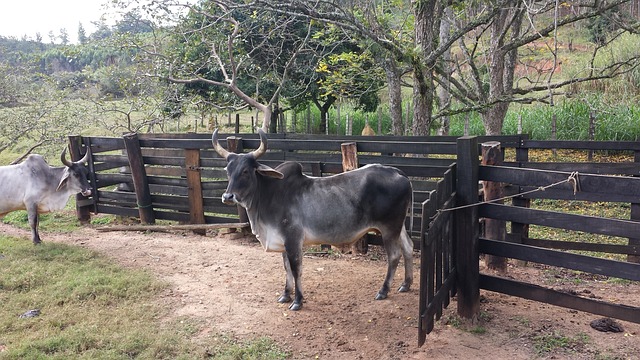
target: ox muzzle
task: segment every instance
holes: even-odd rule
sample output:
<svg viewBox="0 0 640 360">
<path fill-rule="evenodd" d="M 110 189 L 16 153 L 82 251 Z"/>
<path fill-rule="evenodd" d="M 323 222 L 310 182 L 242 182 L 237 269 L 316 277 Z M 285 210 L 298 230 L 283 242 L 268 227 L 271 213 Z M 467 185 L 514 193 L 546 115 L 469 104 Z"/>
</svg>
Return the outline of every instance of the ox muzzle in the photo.
<svg viewBox="0 0 640 360">
<path fill-rule="evenodd" d="M 222 202 L 227 205 L 233 205 L 238 203 L 238 202 L 234 194 L 226 192 L 222 194 Z"/>
</svg>

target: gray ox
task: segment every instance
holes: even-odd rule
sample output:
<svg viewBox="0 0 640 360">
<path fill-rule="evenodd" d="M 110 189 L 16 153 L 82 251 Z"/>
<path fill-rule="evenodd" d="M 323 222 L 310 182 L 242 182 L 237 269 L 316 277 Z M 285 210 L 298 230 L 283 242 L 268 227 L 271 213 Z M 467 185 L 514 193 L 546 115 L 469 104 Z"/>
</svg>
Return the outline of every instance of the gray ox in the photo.
<svg viewBox="0 0 640 360">
<path fill-rule="evenodd" d="M 87 180 L 88 171 L 84 165 L 90 156 L 88 151 L 80 161 L 72 162 L 66 159 L 66 148 L 61 155 L 61 160 L 65 167 L 50 167 L 41 155 L 35 154 L 29 155 L 25 161 L 17 165 L 0 166 L 0 217 L 17 210 L 26 210 L 28 214 L 28 219 L 32 232 L 32 239 L 34 244 L 39 244 L 41 240 L 38 231 L 38 214 L 64 209 L 70 196 L 79 192 L 86 196 L 91 196 L 91 188 Z"/>
<path fill-rule="evenodd" d="M 386 299 L 401 254 L 404 258 L 405 278 L 398 291 L 408 292 L 413 281 L 412 242 L 405 228 L 405 218 L 412 201 L 412 188 L 409 179 L 396 168 L 379 165 L 370 165 L 351 171 L 327 177 L 310 177 L 303 174 L 301 165 L 296 162 L 285 162 L 274 169 L 258 162 L 258 158 L 267 151 L 267 139 L 265 133 L 260 129 L 261 146 L 251 153 L 239 154 L 228 152 L 218 143 L 218 131 L 214 130 L 212 141 L 215 151 L 228 162 L 226 168 L 229 184 L 221 200 L 226 204 L 239 204 L 247 210 L 252 230 L 266 251 L 281 252 L 286 272 L 285 289 L 277 301 L 283 303 L 290 302 L 295 285 L 295 296 L 289 308 L 297 311 L 303 306 L 303 295 L 301 281 L 303 246 L 314 244 L 350 244 L 372 230 L 381 234 L 388 259 L 387 273 L 382 286 L 375 297 L 376 300 Z"/>
</svg>

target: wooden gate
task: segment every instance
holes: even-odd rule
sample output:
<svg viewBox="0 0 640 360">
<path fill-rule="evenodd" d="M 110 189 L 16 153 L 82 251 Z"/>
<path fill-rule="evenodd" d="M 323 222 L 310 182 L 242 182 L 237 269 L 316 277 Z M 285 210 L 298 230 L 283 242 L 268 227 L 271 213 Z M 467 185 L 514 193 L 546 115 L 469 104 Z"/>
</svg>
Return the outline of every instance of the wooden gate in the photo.
<svg viewBox="0 0 640 360">
<path fill-rule="evenodd" d="M 421 261 L 419 323 L 419 346 L 423 345 L 427 334 L 432 331 L 434 324 L 442 315 L 442 310 L 449 305 L 451 297 L 455 295 L 456 287 L 456 274 L 454 254 L 455 227 L 453 217 L 454 213 L 447 210 L 455 206 L 455 163 L 444 173 L 444 178 L 438 181 L 436 189 L 430 193 L 429 198 L 421 204 L 423 217 L 421 231 Z"/>
</svg>

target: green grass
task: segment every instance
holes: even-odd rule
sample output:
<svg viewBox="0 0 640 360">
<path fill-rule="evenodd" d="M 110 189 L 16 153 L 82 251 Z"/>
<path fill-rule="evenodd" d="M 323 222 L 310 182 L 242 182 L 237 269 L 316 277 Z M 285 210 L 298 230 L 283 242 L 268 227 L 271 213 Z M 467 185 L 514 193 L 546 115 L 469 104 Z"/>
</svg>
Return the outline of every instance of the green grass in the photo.
<svg viewBox="0 0 640 360">
<path fill-rule="evenodd" d="M 581 332 L 574 336 L 568 336 L 555 332 L 551 332 L 549 333 L 544 333 L 533 337 L 534 349 L 538 355 L 543 355 L 551 352 L 555 352 L 560 350 L 569 351 L 574 351 L 578 352 L 582 348 L 589 342 L 589 336 Z"/>
<path fill-rule="evenodd" d="M 522 133 L 527 134 L 534 140 L 552 140 L 552 118 L 555 112 L 557 127 L 556 139 L 561 140 L 589 140 L 589 116 L 592 107 L 596 110 L 595 135 L 595 140 L 602 141 L 637 141 L 640 137 L 640 106 L 635 102 L 613 104 L 607 101 L 600 95 L 592 95 L 582 99 L 569 99 L 560 101 L 554 108 L 542 105 L 512 105 L 504 121 L 503 130 L 503 135 L 514 135 L 518 133 L 518 123 L 522 118 Z M 460 136 L 464 134 L 465 113 L 452 117 L 450 134 Z M 480 115 L 476 113 L 470 115 L 470 135 L 485 135 L 484 129 Z"/>
<path fill-rule="evenodd" d="M 72 231 L 80 227 L 80 224 L 76 217 L 75 213 L 67 210 L 68 211 L 62 211 L 43 214 L 39 214 L 39 230 L 61 232 L 67 232 Z M 1 220 L 4 223 L 13 225 L 25 229 L 30 229 L 28 222 L 28 217 L 27 212 L 23 210 L 15 211 L 8 214 Z"/>
<path fill-rule="evenodd" d="M 128 358 L 149 359 L 186 359 L 201 358 L 232 359 L 284 359 L 288 355 L 267 338 L 261 338 L 245 343 L 218 336 L 192 340 L 202 328 L 198 319 L 171 319 L 168 315 L 169 309 L 159 304 L 158 299 L 167 286 L 144 271 L 123 269 L 94 252 L 75 247 L 47 242 L 36 247 L 24 239 L 0 236 L 0 341 L 0 359 L 124 359 Z M 40 315 L 32 318 L 18 317 L 30 309 L 40 309 Z"/>
</svg>

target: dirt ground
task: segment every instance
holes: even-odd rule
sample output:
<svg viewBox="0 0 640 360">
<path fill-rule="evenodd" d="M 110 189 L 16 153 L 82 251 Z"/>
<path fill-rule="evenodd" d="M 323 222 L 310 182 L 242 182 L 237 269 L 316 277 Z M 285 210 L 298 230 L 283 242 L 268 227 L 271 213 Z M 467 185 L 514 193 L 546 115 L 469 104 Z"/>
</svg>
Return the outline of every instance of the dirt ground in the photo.
<svg viewBox="0 0 640 360">
<path fill-rule="evenodd" d="M 383 257 L 376 250 L 365 256 L 346 254 L 309 254 L 305 256 L 303 276 L 306 303 L 301 311 L 293 312 L 275 301 L 285 285 L 281 254 L 264 252 L 258 243 L 248 239 L 210 232 L 204 237 L 187 232 L 155 233 L 128 232 L 99 232 L 89 226 L 70 234 L 41 233 L 43 240 L 71 244 L 98 251 L 126 267 L 148 269 L 170 285 L 159 300 L 169 305 L 175 316 L 193 317 L 207 324 L 201 336 L 224 333 L 241 340 L 262 336 L 270 337 L 291 353 L 293 359 L 459 359 L 489 358 L 494 359 L 640 359 L 640 324 L 619 321 L 625 331 L 618 333 L 596 331 L 589 326 L 591 321 L 603 317 L 489 292 L 482 292 L 481 314 L 474 324 L 456 316 L 455 298 L 422 347 L 417 347 L 419 257 L 414 255 L 416 284 L 410 293 L 391 293 L 388 299 L 376 302 L 373 297 L 383 281 L 386 265 Z M 640 284 L 621 281 L 611 281 L 601 277 L 539 266 L 509 267 L 508 276 L 612 302 L 640 306 Z M 0 223 L 0 233 L 30 239 L 29 232 Z M 403 270 L 396 273 L 394 288 L 401 283 Z"/>
</svg>

